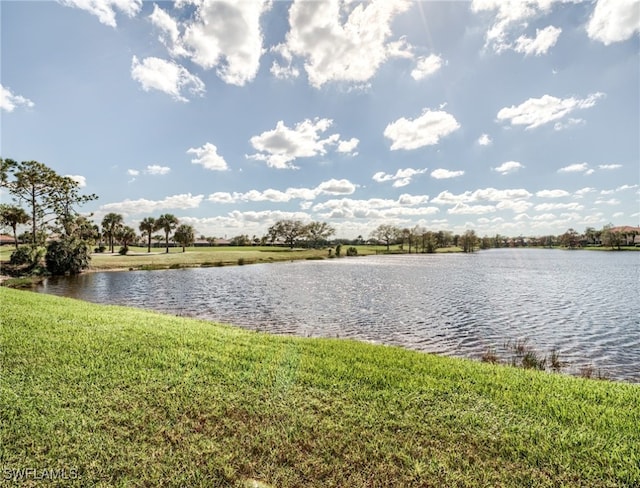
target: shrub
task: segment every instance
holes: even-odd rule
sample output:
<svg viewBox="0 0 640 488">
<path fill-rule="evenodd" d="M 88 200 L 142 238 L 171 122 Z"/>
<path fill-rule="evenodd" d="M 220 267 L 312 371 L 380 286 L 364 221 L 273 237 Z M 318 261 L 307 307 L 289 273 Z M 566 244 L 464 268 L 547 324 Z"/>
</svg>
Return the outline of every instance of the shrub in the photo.
<svg viewBox="0 0 640 488">
<path fill-rule="evenodd" d="M 128 248 L 127 246 L 123 246 L 119 249 L 118 253 L 121 255 L 125 255 L 127 254 L 129 249 Z"/>
<path fill-rule="evenodd" d="M 349 247 L 346 252 L 346 255 L 349 256 L 357 256 L 358 254 L 357 248 L 353 247 Z"/>
<path fill-rule="evenodd" d="M 9 264 L 18 266 L 25 265 L 33 265 L 34 263 L 36 251 L 31 247 L 22 246 L 11 254 Z"/>
<path fill-rule="evenodd" d="M 45 255 L 45 261 L 47 270 L 53 275 L 78 274 L 83 270 L 89 267 L 90 258 L 88 245 L 83 241 L 73 238 L 65 238 L 58 241 L 54 241 L 49 244 Z"/>
<path fill-rule="evenodd" d="M 335 253 L 336 257 L 340 257 L 341 255 L 341 244 L 338 244 L 335 249 Z"/>
</svg>

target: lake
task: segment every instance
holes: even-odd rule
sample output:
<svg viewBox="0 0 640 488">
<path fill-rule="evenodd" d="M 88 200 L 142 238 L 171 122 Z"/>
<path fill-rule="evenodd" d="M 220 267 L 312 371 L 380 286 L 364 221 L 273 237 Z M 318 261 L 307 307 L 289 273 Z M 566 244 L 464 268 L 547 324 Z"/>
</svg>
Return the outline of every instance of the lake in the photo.
<svg viewBox="0 0 640 488">
<path fill-rule="evenodd" d="M 640 253 L 530 249 L 496 249 L 471 254 L 387 255 L 242 266 L 180 269 L 175 270 L 89 273 L 75 277 L 48 278 L 38 291 L 94 302 L 127 305 L 232 324 L 255 330 L 312 337 L 333 337 L 348 338 L 461 357 L 479 358 L 493 348 L 502 360 L 508 360 L 511 351 L 504 343 L 526 339 L 542 355 L 558 350 L 561 360 L 571 363 L 563 370 L 573 373 L 589 365 L 612 379 L 640 382 Z"/>
</svg>

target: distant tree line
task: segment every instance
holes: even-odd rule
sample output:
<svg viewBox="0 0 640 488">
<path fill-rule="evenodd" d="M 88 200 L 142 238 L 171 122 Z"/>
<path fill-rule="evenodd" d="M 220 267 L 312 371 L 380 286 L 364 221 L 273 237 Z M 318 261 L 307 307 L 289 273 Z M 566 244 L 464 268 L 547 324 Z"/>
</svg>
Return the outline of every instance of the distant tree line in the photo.
<svg viewBox="0 0 640 488">
<path fill-rule="evenodd" d="M 12 254 L 10 265 L 24 272 L 40 272 L 39 266 L 43 258 L 48 271 L 56 274 L 77 273 L 89 266 L 91 246 L 97 246 L 94 251 L 103 252 L 108 248 L 113 253 L 117 244 L 120 253 L 127 254 L 130 246 L 142 243 L 151 253 L 152 241 L 164 242 L 165 252 L 169 252 L 170 240 L 182 247 L 183 252 L 196 242 L 195 229 L 190 225 L 181 223 L 177 217 L 168 213 L 155 217 L 145 217 L 139 224 L 139 236 L 132 227 L 125 225 L 123 215 L 111 212 L 104 216 L 100 226 L 78 212 L 79 207 L 98 198 L 95 194 L 81 194 L 79 183 L 70 177 L 58 175 L 54 170 L 36 161 L 17 162 L 12 159 L 0 159 L 0 187 L 8 192 L 14 202 L 0 204 L 0 225 L 12 230 L 16 251 Z M 286 219 L 275 222 L 262 237 L 243 234 L 231 238 L 228 244 L 236 246 L 281 245 L 292 248 L 297 247 L 319 248 L 333 244 L 344 245 L 383 244 L 388 252 L 393 244 L 403 253 L 432 253 L 441 248 L 456 247 L 467 253 L 480 249 L 535 246 L 575 248 L 591 246 L 601 246 L 619 249 L 627 245 L 633 245 L 635 236 L 639 234 L 638 228 L 617 228 L 609 224 L 598 230 L 588 226 L 582 234 L 570 227 L 564 234 L 535 237 L 477 236 L 474 230 L 467 230 L 460 235 L 447 230 L 429 230 L 421 226 L 402 227 L 387 223 L 381 224 L 371 232 L 366 241 L 361 234 L 355 239 L 332 239 L 336 230 L 325 222 L 314 221 L 307 223 L 297 220 Z M 29 230 L 18 237 L 17 228 L 29 224 Z M 213 246 L 216 238 L 201 236 L 201 240 Z M 27 243 L 27 247 L 19 247 L 19 242 Z"/>
</svg>

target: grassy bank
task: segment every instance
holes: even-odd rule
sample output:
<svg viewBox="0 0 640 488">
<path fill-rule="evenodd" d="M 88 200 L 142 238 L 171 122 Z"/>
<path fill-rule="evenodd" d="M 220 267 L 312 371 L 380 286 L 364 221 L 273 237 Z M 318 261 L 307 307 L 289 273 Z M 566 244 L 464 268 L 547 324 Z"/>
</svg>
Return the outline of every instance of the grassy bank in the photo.
<svg viewBox="0 0 640 488">
<path fill-rule="evenodd" d="M 358 487 L 427 486 L 573 486 L 596 487 L 637 486 L 640 482 L 640 388 L 636 385 L 594 381 L 491 365 L 342 340 L 305 339 L 267 335 L 200 321 L 127 308 L 103 306 L 22 291 L 0 289 L 0 320 L 2 325 L 0 418 L 2 443 L 0 453 L 3 475 L 33 482 L 35 477 L 54 472 L 72 479 L 54 482 L 62 486 L 269 486 L 277 487 L 340 486 Z"/>
</svg>

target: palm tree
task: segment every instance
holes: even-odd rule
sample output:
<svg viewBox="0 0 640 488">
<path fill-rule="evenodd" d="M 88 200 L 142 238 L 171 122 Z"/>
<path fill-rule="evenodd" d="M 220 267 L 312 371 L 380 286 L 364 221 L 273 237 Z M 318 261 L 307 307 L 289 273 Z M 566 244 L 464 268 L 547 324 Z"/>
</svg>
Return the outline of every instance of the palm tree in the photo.
<svg viewBox="0 0 640 488">
<path fill-rule="evenodd" d="M 126 254 L 128 251 L 129 244 L 136 240 L 136 234 L 134 229 L 128 226 L 123 226 L 125 227 L 120 228 L 117 233 L 117 237 L 122 245 L 121 254 Z"/>
<path fill-rule="evenodd" d="M 165 233 L 166 253 L 169 253 L 169 236 L 172 230 L 178 226 L 179 222 L 175 216 L 171 214 L 163 214 L 157 219 L 157 223 L 158 229 L 162 229 Z"/>
<path fill-rule="evenodd" d="M 151 247 L 152 233 L 158 229 L 158 225 L 156 219 L 152 217 L 146 217 L 140 222 L 139 226 L 139 230 L 142 232 L 143 236 L 146 235 L 148 239 L 148 253 L 150 253 Z"/>
<path fill-rule="evenodd" d="M 182 246 L 184 252 L 186 251 L 185 247 L 192 245 L 195 239 L 195 232 L 194 228 L 190 225 L 182 224 L 176 228 L 174 235 L 174 240 Z"/>
<path fill-rule="evenodd" d="M 104 234 L 108 237 L 110 252 L 113 253 L 114 251 L 114 238 L 119 228 L 121 228 L 123 224 L 123 216 L 119 214 L 115 213 L 109 213 L 102 219 L 102 226 Z"/>
<path fill-rule="evenodd" d="M 13 231 L 15 246 L 18 250 L 18 240 L 16 231 L 17 225 L 28 223 L 30 219 L 28 214 L 21 208 L 16 206 L 4 204 L 0 204 L 0 224 L 3 226 L 7 225 L 11 227 Z"/>
</svg>

